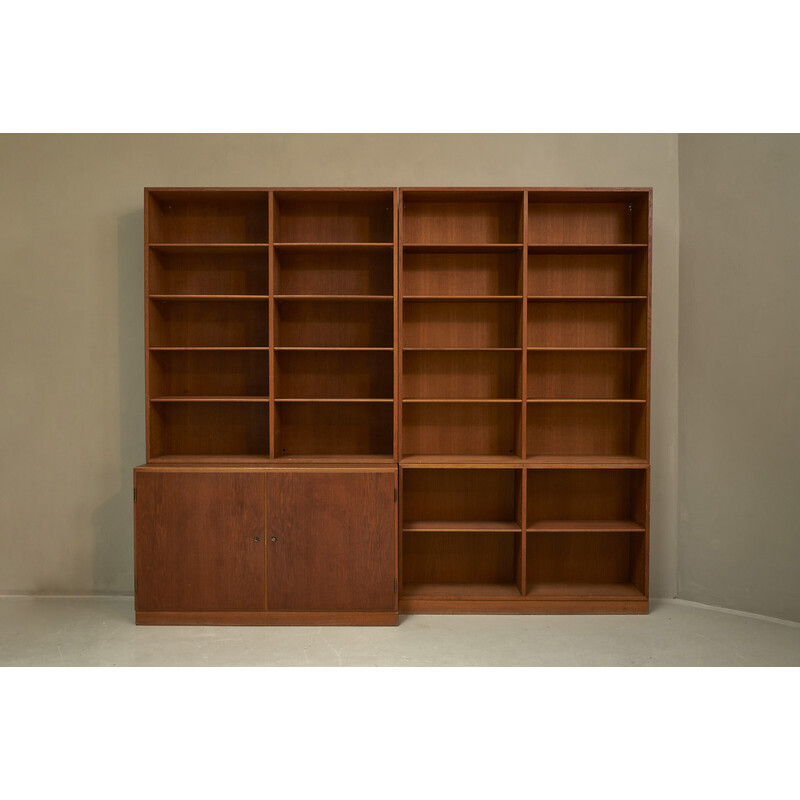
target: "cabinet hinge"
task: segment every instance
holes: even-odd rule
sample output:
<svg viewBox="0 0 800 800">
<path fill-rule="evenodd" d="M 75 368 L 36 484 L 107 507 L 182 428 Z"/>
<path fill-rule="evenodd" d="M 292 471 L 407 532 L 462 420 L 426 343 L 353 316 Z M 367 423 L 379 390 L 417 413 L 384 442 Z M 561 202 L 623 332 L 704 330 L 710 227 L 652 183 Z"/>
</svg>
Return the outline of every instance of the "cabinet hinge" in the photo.
<svg viewBox="0 0 800 800">
<path fill-rule="evenodd" d="M 398 582 L 396 578 L 394 581 L 394 593 L 397 594 L 398 588 Z"/>
<path fill-rule="evenodd" d="M 134 579 L 134 590 L 137 591 L 138 591 L 138 579 Z"/>
<path fill-rule="evenodd" d="M 133 501 L 136 502 L 137 500 L 137 490 L 134 486 L 133 493 Z"/>
<path fill-rule="evenodd" d="M 394 501 L 397 502 L 398 498 L 398 490 L 396 487 L 394 490 Z"/>
</svg>

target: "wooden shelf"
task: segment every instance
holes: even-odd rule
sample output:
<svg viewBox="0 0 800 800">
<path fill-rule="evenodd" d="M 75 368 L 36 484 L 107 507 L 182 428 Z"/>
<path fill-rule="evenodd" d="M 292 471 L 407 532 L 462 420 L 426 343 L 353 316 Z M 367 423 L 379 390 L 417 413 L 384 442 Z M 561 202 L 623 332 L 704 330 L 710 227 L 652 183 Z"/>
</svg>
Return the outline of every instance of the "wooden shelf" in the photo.
<svg viewBox="0 0 800 800">
<path fill-rule="evenodd" d="M 647 251 L 648 244 L 619 243 L 615 244 L 574 244 L 528 244 L 528 250 L 529 254 L 628 254 Z"/>
<path fill-rule="evenodd" d="M 240 454 L 218 455 L 204 455 L 200 454 L 184 455 L 165 455 L 153 456 L 149 459 L 149 463 L 168 465 L 192 466 L 201 465 L 224 465 L 231 464 L 235 465 L 262 466 L 270 463 L 270 456 L 266 453 L 262 455 L 244 455 Z"/>
<path fill-rule="evenodd" d="M 254 347 L 248 346 L 152 346 L 147 349 L 153 352 L 252 352 L 264 352 L 269 351 L 269 346 Z"/>
<path fill-rule="evenodd" d="M 269 250 L 269 243 L 263 243 L 178 243 L 160 242 L 162 243 L 149 243 L 149 249 L 158 252 L 191 253 L 205 254 L 220 253 L 253 253 L 262 252 L 266 254 Z"/>
<path fill-rule="evenodd" d="M 220 395 L 212 396 L 192 396 L 183 395 L 179 396 L 169 396 L 151 397 L 151 402 L 155 403 L 200 402 L 224 402 L 228 403 L 232 402 L 263 403 L 269 402 L 269 396 L 224 396 Z"/>
<path fill-rule="evenodd" d="M 614 296 L 608 295 L 539 295 L 535 296 L 528 296 L 529 302 L 627 302 L 646 301 L 648 296 L 632 295 L 618 295 Z"/>
<path fill-rule="evenodd" d="M 392 455 L 344 454 L 321 454 L 295 455 L 277 454 L 274 460 L 281 463 L 324 464 L 328 465 L 345 466 L 352 464 L 391 465 L 395 463 Z"/>
<path fill-rule="evenodd" d="M 391 251 L 394 247 L 393 242 L 275 242 L 274 248 L 278 251 L 311 252 L 315 253 L 334 252 L 343 252 L 350 250 L 364 252 L 376 252 Z"/>
<path fill-rule="evenodd" d="M 269 295 L 222 295 L 200 294 L 173 294 L 169 295 L 161 294 L 149 294 L 150 300 L 167 301 L 258 301 L 264 302 L 269 300 Z"/>
<path fill-rule="evenodd" d="M 541 455 L 537 456 L 529 456 L 524 462 L 530 467 L 569 467 L 584 468 L 588 467 L 597 468 L 607 467 L 620 468 L 645 468 L 649 466 L 647 459 L 631 456 L 606 455 Z"/>
<path fill-rule="evenodd" d="M 390 347 L 371 347 L 367 346 L 359 347 L 335 346 L 277 346 L 273 348 L 277 352 L 372 352 L 393 352 L 394 348 Z"/>
<path fill-rule="evenodd" d="M 520 532 L 521 528 L 519 524 L 513 522 L 499 521 L 460 521 L 438 520 L 430 520 L 426 521 L 403 521 L 403 532 L 444 532 L 448 531 L 463 532 Z"/>
<path fill-rule="evenodd" d="M 392 398 L 275 398 L 275 403 L 394 403 Z"/>
<path fill-rule="evenodd" d="M 404 302 L 514 302 L 522 299 L 522 295 L 420 295 L 406 295 L 402 298 Z"/>
<path fill-rule="evenodd" d="M 527 597 L 550 597 L 562 599 L 572 597 L 583 599 L 592 598 L 639 598 L 644 597 L 643 593 L 631 583 L 591 583 L 569 582 L 538 582 L 528 583 L 527 592 Z"/>
<path fill-rule="evenodd" d="M 403 244 L 403 251 L 407 253 L 499 253 L 520 252 L 524 249 L 522 243 L 482 243 L 441 244 L 433 243 L 421 244 Z"/>
<path fill-rule="evenodd" d="M 478 468 L 485 467 L 501 467 L 505 466 L 518 467 L 522 466 L 523 460 L 519 455 L 487 455 L 483 456 L 465 455 L 409 455 L 401 458 L 399 463 L 404 467 L 426 466 L 437 467 L 451 467 L 455 468 L 462 467 Z"/>
<path fill-rule="evenodd" d="M 528 398 L 527 403 L 539 403 L 543 404 L 548 403 L 571 403 L 602 404 L 606 403 L 615 404 L 644 404 L 648 401 L 644 399 L 624 398 Z"/>
<path fill-rule="evenodd" d="M 402 597 L 448 599 L 487 599 L 520 597 L 520 593 L 516 585 L 511 583 L 506 584 L 450 583 L 431 583 L 409 584 L 403 583 Z"/>
<path fill-rule="evenodd" d="M 274 295 L 275 301 L 346 301 L 392 302 L 394 299 L 394 295 L 344 295 L 322 294 L 297 294 L 295 295 Z"/>
<path fill-rule="evenodd" d="M 626 347 L 602 346 L 598 347 L 576 346 L 565 347 L 551 346 L 528 346 L 527 351 L 556 352 L 646 352 L 647 347 Z"/>
<path fill-rule="evenodd" d="M 403 398 L 402 403 L 510 403 L 514 404 L 523 402 L 519 399 L 513 398 L 446 398 Z"/>
<path fill-rule="evenodd" d="M 604 520 L 544 520 L 528 525 L 527 532 L 532 533 L 541 532 L 645 532 L 644 527 L 632 521 Z"/>
<path fill-rule="evenodd" d="M 521 352 L 522 347 L 403 347 L 403 352 L 495 352 Z"/>
<path fill-rule="evenodd" d="M 359 298 L 362 302 L 325 298 L 321 301 L 307 298 L 296 298 L 289 302 L 276 302 L 274 306 L 275 316 L 273 322 L 277 346 L 310 347 L 328 346 L 333 347 L 394 347 L 394 322 L 393 303 L 389 302 L 369 302 L 368 298 Z"/>
</svg>

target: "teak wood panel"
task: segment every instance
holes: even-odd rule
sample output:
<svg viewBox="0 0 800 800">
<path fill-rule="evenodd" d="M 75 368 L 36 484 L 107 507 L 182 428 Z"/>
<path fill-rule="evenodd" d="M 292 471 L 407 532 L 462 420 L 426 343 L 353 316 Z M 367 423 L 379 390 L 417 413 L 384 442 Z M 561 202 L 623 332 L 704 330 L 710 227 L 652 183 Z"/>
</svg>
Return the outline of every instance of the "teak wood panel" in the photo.
<svg viewBox="0 0 800 800">
<path fill-rule="evenodd" d="M 150 201 L 147 209 L 150 241 L 154 243 L 266 243 L 268 239 L 267 221 L 268 215 L 268 192 L 233 191 L 208 193 L 201 190 L 195 192 L 162 190 L 150 192 Z"/>
<path fill-rule="evenodd" d="M 286 351 L 276 353 L 275 368 L 275 398 L 377 398 L 394 400 L 394 373 L 392 352 L 339 351 L 335 352 L 313 351 Z"/>
<path fill-rule="evenodd" d="M 384 243 L 393 241 L 393 191 L 337 193 L 276 191 L 275 196 L 275 242 L 319 243 L 348 243 L 363 242 Z"/>
<path fill-rule="evenodd" d="M 443 194 L 404 192 L 403 199 L 404 244 L 491 244 L 522 242 L 521 206 L 523 193 L 480 194 L 476 192 L 458 196 Z"/>
<path fill-rule="evenodd" d="M 496 522 L 522 524 L 522 469 L 485 469 L 406 469 L 403 474 L 403 522 L 431 521 L 458 522 Z"/>
<path fill-rule="evenodd" d="M 264 301 L 243 302 L 239 301 L 203 300 L 196 301 L 184 300 L 171 301 L 150 300 L 150 346 L 167 347 L 268 347 L 268 303 Z"/>
<path fill-rule="evenodd" d="M 634 456 L 645 459 L 645 426 L 646 413 L 642 404 L 633 405 L 625 404 L 583 403 L 568 404 L 554 402 L 550 403 L 529 403 L 527 410 L 527 457 L 547 455 L 562 456 Z"/>
<path fill-rule="evenodd" d="M 443 402 L 439 403 L 403 403 L 403 456 L 423 455 L 475 456 L 477 461 L 482 457 L 520 455 L 520 417 L 521 411 L 519 403 L 492 403 L 472 402 L 464 403 Z"/>
<path fill-rule="evenodd" d="M 179 351 L 156 351 L 150 353 L 150 384 L 152 397 L 169 396 L 267 396 L 269 391 L 268 353 L 264 351 L 209 351 L 197 350 Z"/>
<path fill-rule="evenodd" d="M 404 533 L 403 538 L 403 587 L 412 587 L 417 584 L 511 585 L 515 582 L 518 535 L 512 533 L 449 532 Z M 480 595 L 480 589 L 474 585 L 469 591 Z"/>
<path fill-rule="evenodd" d="M 491 295 L 511 296 L 522 294 L 521 248 L 519 252 L 461 252 L 457 253 L 425 252 L 405 252 L 403 258 L 404 296 Z"/>
<path fill-rule="evenodd" d="M 430 351 L 409 351 L 404 354 L 403 390 L 405 398 L 450 398 L 521 399 L 521 352 L 496 352 L 466 351 L 462 352 Z"/>
<path fill-rule="evenodd" d="M 182 401 L 171 403 L 151 403 L 150 422 L 151 458 L 176 455 L 185 456 L 269 455 L 268 404 L 260 402 L 192 402 Z"/>
<path fill-rule="evenodd" d="M 275 302 L 276 346 L 333 347 L 394 347 L 393 327 L 393 304 L 389 302 L 310 300 Z"/>
<path fill-rule="evenodd" d="M 565 255 L 528 253 L 528 295 L 533 296 L 600 296 L 647 295 L 647 273 L 646 254 L 627 255 L 621 254 L 573 254 Z"/>
<path fill-rule="evenodd" d="M 187 252 L 171 252 L 154 249 L 149 252 L 150 290 L 151 294 L 184 295 L 200 294 L 209 295 L 267 295 L 269 290 L 268 283 L 268 252 Z"/>
<path fill-rule="evenodd" d="M 137 611 L 230 611 L 263 610 L 265 606 L 265 532 L 266 516 L 264 475 L 232 472 L 223 474 L 139 471 L 135 479 L 137 498 L 135 505 L 136 597 Z"/>
<path fill-rule="evenodd" d="M 394 500 L 396 478 L 393 473 L 272 472 L 267 475 L 268 578 L 267 583 L 268 609 L 273 610 L 391 610 L 395 609 L 396 549 L 396 506 Z"/>
<path fill-rule="evenodd" d="M 521 302 L 514 301 L 502 302 L 403 302 L 403 348 L 498 347 L 512 348 L 521 346 Z"/>
<path fill-rule="evenodd" d="M 633 243 L 633 214 L 631 206 L 626 202 L 577 202 L 555 203 L 535 201 L 529 197 L 528 239 L 529 243 L 550 244 L 600 244 Z"/>
<path fill-rule="evenodd" d="M 644 353 L 618 352 L 611 351 L 587 352 L 532 351 L 527 354 L 527 389 L 529 398 L 593 399 L 646 399 L 646 359 Z"/>
<path fill-rule="evenodd" d="M 391 250 L 376 252 L 362 252 L 357 249 L 342 250 L 337 249 L 311 248 L 299 251 L 277 249 L 275 253 L 275 293 L 281 295 L 390 295 L 394 294 L 393 277 L 393 255 Z"/>
<path fill-rule="evenodd" d="M 298 456 L 339 455 L 344 461 L 350 455 L 381 455 L 391 458 L 393 453 L 393 404 L 377 402 L 358 403 L 336 402 L 276 402 L 275 457 Z"/>
<path fill-rule="evenodd" d="M 619 302 L 546 302 L 528 303 L 528 347 L 627 347 L 646 346 L 646 310 L 643 303 Z"/>
<path fill-rule="evenodd" d="M 549 593 L 554 594 L 601 594 L 596 584 L 611 585 L 603 593 L 620 592 L 619 586 L 633 583 L 633 571 L 631 559 L 631 538 L 642 535 L 622 532 L 560 532 L 556 533 L 528 533 L 527 557 L 528 592 L 544 593 L 548 590 L 539 584 L 563 584 L 562 588 L 549 587 Z M 583 591 L 579 588 L 581 584 L 585 585 Z"/>
<path fill-rule="evenodd" d="M 632 521 L 643 527 L 646 521 L 645 470 L 554 469 L 550 470 L 528 470 L 527 515 L 527 525 L 548 521 Z"/>
</svg>

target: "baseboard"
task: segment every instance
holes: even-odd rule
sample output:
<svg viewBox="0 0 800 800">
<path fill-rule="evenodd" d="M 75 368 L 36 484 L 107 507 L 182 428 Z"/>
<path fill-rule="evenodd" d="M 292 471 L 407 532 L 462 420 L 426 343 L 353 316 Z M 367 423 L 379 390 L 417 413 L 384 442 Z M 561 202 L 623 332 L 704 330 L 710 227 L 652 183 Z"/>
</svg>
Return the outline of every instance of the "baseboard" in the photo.
<svg viewBox="0 0 800 800">
<path fill-rule="evenodd" d="M 704 610 L 735 615 L 778 624 L 790 627 L 800 628 L 800 622 L 773 617 L 729 608 L 710 605 L 678 598 L 659 598 L 651 597 L 651 603 L 658 604 L 663 603 L 679 605 Z"/>
</svg>

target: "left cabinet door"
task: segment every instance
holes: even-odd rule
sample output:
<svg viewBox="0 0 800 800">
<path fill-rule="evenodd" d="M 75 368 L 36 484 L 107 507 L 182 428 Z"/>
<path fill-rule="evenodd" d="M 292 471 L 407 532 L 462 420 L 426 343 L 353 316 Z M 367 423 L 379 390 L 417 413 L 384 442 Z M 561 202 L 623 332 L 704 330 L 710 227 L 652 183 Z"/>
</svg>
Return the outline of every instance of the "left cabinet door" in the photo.
<svg viewBox="0 0 800 800">
<path fill-rule="evenodd" d="M 265 609 L 265 523 L 266 519 L 265 478 L 264 473 L 137 471 L 135 481 L 137 495 L 135 507 L 136 609 L 140 611 L 236 611 Z"/>
</svg>

